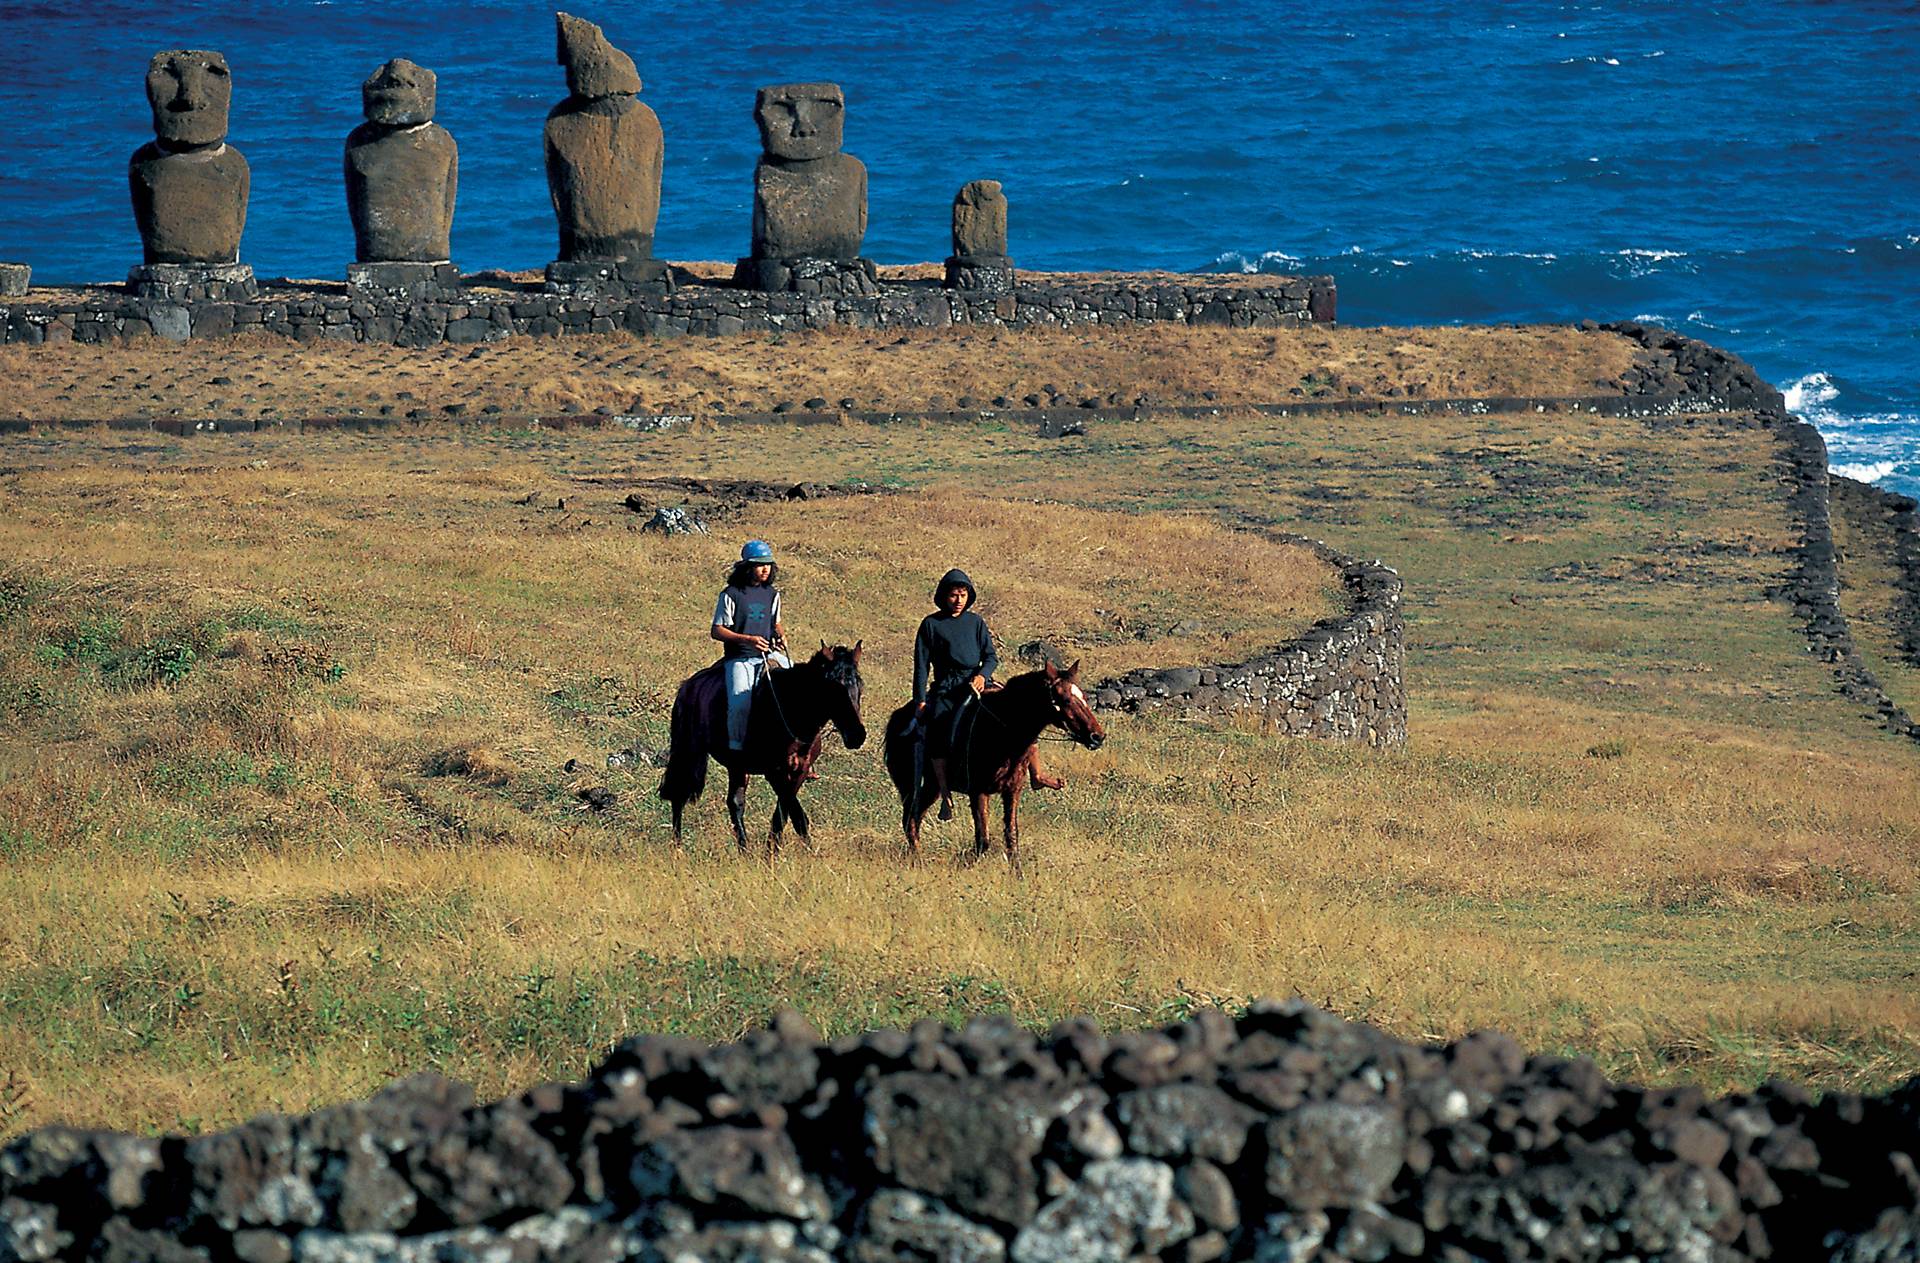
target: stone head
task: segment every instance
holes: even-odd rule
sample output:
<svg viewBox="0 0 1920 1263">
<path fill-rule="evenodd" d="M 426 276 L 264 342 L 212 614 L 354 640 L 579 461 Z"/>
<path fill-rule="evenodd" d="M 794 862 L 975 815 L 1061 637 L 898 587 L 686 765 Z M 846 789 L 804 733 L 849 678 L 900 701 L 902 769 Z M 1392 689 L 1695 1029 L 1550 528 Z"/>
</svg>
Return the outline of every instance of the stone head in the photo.
<svg viewBox="0 0 1920 1263">
<path fill-rule="evenodd" d="M 565 67 L 570 94 L 587 99 L 639 94 L 642 86 L 635 64 L 629 56 L 609 43 L 597 25 L 563 12 L 556 12 L 557 34 L 557 61 Z"/>
<path fill-rule="evenodd" d="M 224 56 L 218 52 L 199 50 L 170 50 L 156 54 L 151 60 L 146 77 L 146 89 L 152 112 L 154 131 L 161 141 L 184 147 L 212 145 L 222 140 L 228 131 L 231 91 L 230 72 Z"/>
<path fill-rule="evenodd" d="M 828 83 L 801 83 L 762 87 L 757 94 L 755 113 L 766 155 L 787 160 L 807 160 L 829 156 L 842 150 L 845 98 L 839 85 Z"/>
<path fill-rule="evenodd" d="M 432 121 L 436 103 L 437 77 L 435 73 L 405 59 L 393 59 L 381 67 L 362 84 L 363 107 L 367 120 L 378 125 L 400 127 L 426 123 Z"/>
</svg>

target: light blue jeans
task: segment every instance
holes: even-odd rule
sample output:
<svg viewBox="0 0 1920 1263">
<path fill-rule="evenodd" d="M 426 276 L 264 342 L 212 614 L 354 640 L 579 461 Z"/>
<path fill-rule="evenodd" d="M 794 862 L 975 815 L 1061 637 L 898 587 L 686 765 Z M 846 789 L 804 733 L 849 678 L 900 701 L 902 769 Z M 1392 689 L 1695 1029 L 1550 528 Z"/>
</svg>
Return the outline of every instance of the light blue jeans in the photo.
<svg viewBox="0 0 1920 1263">
<path fill-rule="evenodd" d="M 734 657 L 723 660 L 727 695 L 727 740 L 729 749 L 738 750 L 743 748 L 748 729 L 752 692 L 762 673 L 762 664 L 759 658 Z M 783 668 L 791 665 L 786 656 L 776 651 L 768 655 L 769 660 Z"/>
</svg>

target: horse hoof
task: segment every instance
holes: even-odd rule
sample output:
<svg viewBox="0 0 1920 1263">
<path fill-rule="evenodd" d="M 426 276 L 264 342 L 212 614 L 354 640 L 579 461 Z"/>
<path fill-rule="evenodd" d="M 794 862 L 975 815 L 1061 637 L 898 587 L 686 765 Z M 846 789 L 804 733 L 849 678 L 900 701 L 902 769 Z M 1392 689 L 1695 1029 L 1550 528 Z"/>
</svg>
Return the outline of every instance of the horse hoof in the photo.
<svg viewBox="0 0 1920 1263">
<path fill-rule="evenodd" d="M 950 800 L 943 800 L 940 805 L 937 817 L 939 821 L 948 821 L 952 819 L 954 815 L 953 807 Z"/>
</svg>

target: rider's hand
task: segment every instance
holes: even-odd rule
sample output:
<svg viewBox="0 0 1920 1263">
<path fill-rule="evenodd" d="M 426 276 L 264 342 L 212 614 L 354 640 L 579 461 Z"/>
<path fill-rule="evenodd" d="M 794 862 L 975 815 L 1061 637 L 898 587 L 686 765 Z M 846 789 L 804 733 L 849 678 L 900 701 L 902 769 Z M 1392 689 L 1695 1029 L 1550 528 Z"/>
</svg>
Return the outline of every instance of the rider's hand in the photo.
<svg viewBox="0 0 1920 1263">
<path fill-rule="evenodd" d="M 976 697 L 980 696 L 984 692 L 985 682 L 984 677 L 980 675 L 974 675 L 968 682 L 969 687 Z"/>
<path fill-rule="evenodd" d="M 769 641 L 764 637 L 754 635 L 749 637 L 749 644 L 756 650 L 764 654 L 770 651 L 771 645 Z"/>
</svg>

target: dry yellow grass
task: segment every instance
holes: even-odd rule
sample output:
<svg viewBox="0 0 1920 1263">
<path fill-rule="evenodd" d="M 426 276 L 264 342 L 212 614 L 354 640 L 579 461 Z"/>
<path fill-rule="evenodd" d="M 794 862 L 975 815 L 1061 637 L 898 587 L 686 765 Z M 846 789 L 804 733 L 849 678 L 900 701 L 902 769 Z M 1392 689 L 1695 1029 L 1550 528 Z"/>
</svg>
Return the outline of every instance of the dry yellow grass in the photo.
<svg viewBox="0 0 1920 1263">
<path fill-rule="evenodd" d="M 0 546 L 15 560 L 0 596 L 0 1063 L 33 1087 L 0 1131 L 63 1118 L 124 1126 L 214 1126 L 261 1108 L 305 1108 L 430 1064 L 494 1091 L 582 1069 L 611 1038 L 640 1027 L 725 1035 L 787 1000 L 832 1029 L 997 1008 L 1038 1024 L 1071 1010 L 1142 1023 L 1209 1001 L 1295 993 L 1415 1037 L 1499 1025 L 1533 1046 L 1588 1052 L 1614 1073 L 1730 1085 L 1780 1073 L 1827 1085 L 1882 1086 L 1920 1070 L 1920 786 L 1913 748 L 1873 732 L 1807 656 L 1787 610 L 1760 599 L 1792 534 L 1763 433 L 1531 415 L 1106 423 L 1076 441 L 981 426 L 739 427 L 653 435 L 258 436 L 178 443 L 103 434 L 19 442 L 0 481 Z M 711 650 L 701 633 L 722 562 L 741 534 L 766 534 L 788 554 L 796 634 L 870 638 L 869 717 L 903 688 L 908 634 L 932 574 L 958 560 L 982 577 L 1001 636 L 1075 636 L 1098 667 L 1244 645 L 1265 613 L 1314 614 L 1315 576 L 1218 521 L 1301 530 L 1399 566 L 1407 577 L 1413 737 L 1404 753 L 1278 742 L 1248 727 L 1121 719 L 1099 753 L 1044 748 L 1070 787 L 1030 800 L 1028 877 L 955 865 L 959 833 L 936 831 L 929 865 L 904 865 L 875 752 L 830 749 L 809 792 L 820 847 L 770 864 L 732 856 L 718 803 L 702 803 L 688 852 L 671 850 L 650 771 L 605 765 L 628 742 L 662 743 L 671 685 Z M 618 501 L 636 478 L 773 475 L 914 486 L 915 494 L 746 507 L 709 540 L 663 542 L 629 534 Z M 590 814 L 572 795 L 589 784 L 620 794 L 612 811 Z M 1194 613 L 1204 632 L 1135 642 Z M 206 645 L 168 684 L 172 649 Z"/>
<path fill-rule="evenodd" d="M 1232 404 L 1306 397 L 1480 397 L 1494 394 L 1562 396 L 1607 393 L 1632 362 L 1633 345 L 1621 336 L 1559 326 L 1508 328 L 1300 328 L 1241 330 L 1150 326 L 1063 330 L 870 332 L 843 330 L 716 339 L 643 340 L 617 335 L 417 350 L 354 344 L 303 344 L 263 335 L 212 343 L 0 348 L 0 416 L 47 420 L 125 417 L 302 417 L 352 412 L 442 416 L 445 405 L 462 404 L 471 418 L 490 405 L 510 413 L 565 413 L 607 407 L 622 412 L 736 414 L 815 399 L 857 410 L 987 407 L 998 397 L 1017 409 L 1029 394 L 1075 406 L 1085 399 Z"/>
</svg>

